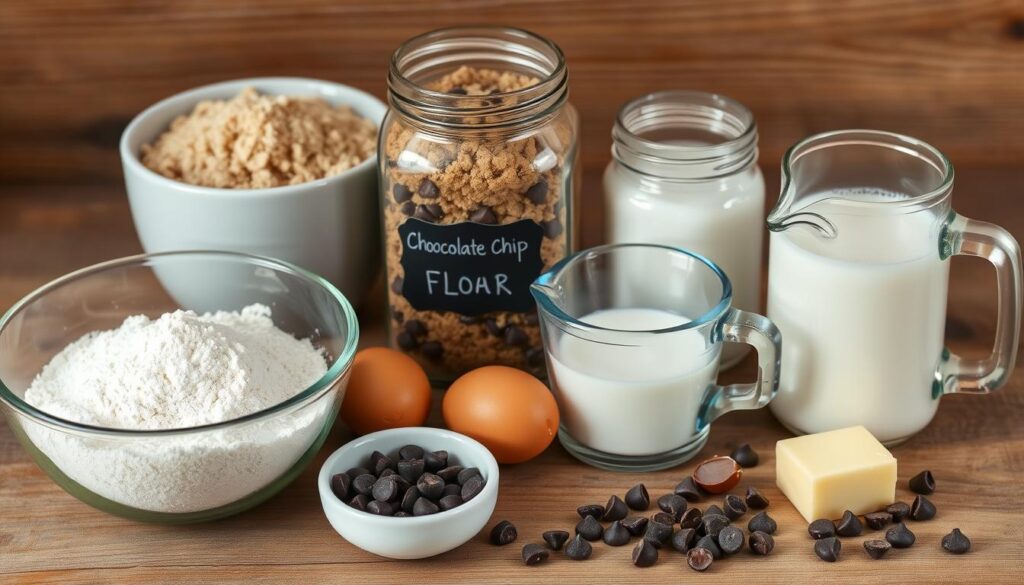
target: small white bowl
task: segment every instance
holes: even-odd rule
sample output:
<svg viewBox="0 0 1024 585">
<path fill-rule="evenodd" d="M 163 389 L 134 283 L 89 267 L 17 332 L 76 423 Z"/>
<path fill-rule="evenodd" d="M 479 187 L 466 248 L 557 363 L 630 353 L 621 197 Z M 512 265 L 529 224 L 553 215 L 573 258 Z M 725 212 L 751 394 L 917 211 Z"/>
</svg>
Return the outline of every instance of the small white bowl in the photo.
<svg viewBox="0 0 1024 585">
<path fill-rule="evenodd" d="M 498 463 L 486 447 L 465 435 L 442 429 L 422 427 L 407 427 L 376 432 L 358 438 L 344 445 L 329 456 L 319 474 L 318 487 L 324 511 L 333 528 L 349 542 L 371 553 L 394 559 L 418 559 L 441 554 L 464 544 L 483 529 L 491 517 L 497 501 L 499 476 Z M 486 483 L 479 495 L 459 507 L 427 516 L 395 518 L 375 515 L 355 509 L 338 499 L 330 489 L 330 480 L 333 475 L 344 472 L 353 467 L 364 466 L 374 450 L 390 455 L 409 443 L 431 451 L 444 450 L 449 451 L 449 463 L 479 468 Z"/>
<path fill-rule="evenodd" d="M 294 263 L 328 279 L 356 306 L 362 301 L 380 267 L 380 247 L 376 155 L 338 175 L 300 184 L 261 189 L 226 189 L 197 186 L 167 178 L 145 167 L 139 159 L 142 145 L 153 143 L 178 116 L 190 113 L 201 100 L 228 100 L 250 86 L 262 94 L 319 97 L 334 105 L 346 105 L 380 127 L 388 107 L 374 96 L 349 86 L 315 79 L 270 77 L 242 79 L 203 86 L 163 99 L 136 116 L 126 128 L 120 140 L 120 152 L 132 217 L 146 253 L 186 250 L 223 250 L 277 258 Z"/>
</svg>

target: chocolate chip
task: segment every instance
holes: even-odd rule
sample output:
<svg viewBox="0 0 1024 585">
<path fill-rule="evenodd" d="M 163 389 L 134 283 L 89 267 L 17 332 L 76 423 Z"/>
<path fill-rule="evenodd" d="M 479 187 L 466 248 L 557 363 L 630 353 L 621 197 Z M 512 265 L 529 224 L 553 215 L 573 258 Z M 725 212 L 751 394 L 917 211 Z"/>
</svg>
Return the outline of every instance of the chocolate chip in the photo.
<svg viewBox="0 0 1024 585">
<path fill-rule="evenodd" d="M 352 479 L 347 473 L 340 473 L 332 476 L 330 483 L 330 487 L 333 494 L 339 499 L 343 501 L 347 499 L 349 495 L 352 481 Z"/>
<path fill-rule="evenodd" d="M 525 355 L 526 363 L 531 367 L 538 367 L 544 363 L 544 351 L 542 347 L 533 347 L 526 350 Z"/>
<path fill-rule="evenodd" d="M 484 206 L 476 209 L 469 216 L 470 221 L 481 224 L 491 225 L 496 223 L 497 219 L 493 211 L 488 207 Z"/>
<path fill-rule="evenodd" d="M 588 559 L 592 553 L 592 545 L 579 535 L 576 535 L 564 548 L 565 554 L 569 559 L 579 561 Z"/>
<path fill-rule="evenodd" d="M 627 491 L 625 495 L 625 502 L 631 509 L 643 511 L 649 509 L 650 501 L 649 494 L 644 484 L 641 483 L 634 486 Z"/>
<path fill-rule="evenodd" d="M 745 535 L 742 530 L 734 526 L 727 526 L 721 530 L 717 539 L 719 547 L 725 556 L 737 553 L 742 549 L 745 539 Z"/>
<path fill-rule="evenodd" d="M 381 501 L 375 499 L 368 502 L 366 505 L 365 511 L 372 514 L 384 516 L 391 516 L 394 512 L 394 508 L 389 502 Z"/>
<path fill-rule="evenodd" d="M 354 479 L 351 486 L 354 491 L 358 494 L 369 496 L 371 494 L 373 486 L 378 478 L 371 474 L 362 474 Z"/>
<path fill-rule="evenodd" d="M 345 472 L 352 480 L 359 476 L 366 474 L 370 474 L 370 470 L 362 467 L 353 467 Z"/>
<path fill-rule="evenodd" d="M 402 295 L 402 293 L 404 282 L 403 278 L 400 276 L 394 278 L 392 282 L 390 287 L 392 292 L 397 295 Z"/>
<path fill-rule="evenodd" d="M 414 503 L 412 512 L 413 516 L 421 516 L 434 514 L 439 512 L 440 510 L 439 506 L 425 497 L 419 497 Z"/>
<path fill-rule="evenodd" d="M 729 525 L 730 521 L 726 516 L 719 514 L 710 514 L 704 513 L 699 530 L 703 535 L 707 535 L 716 538 L 722 529 Z"/>
<path fill-rule="evenodd" d="M 385 469 L 390 468 L 394 469 L 394 466 L 390 464 L 392 460 L 386 455 L 378 450 L 374 450 L 371 454 L 370 459 L 370 465 L 371 469 L 375 469 L 378 475 Z M 383 465 L 380 465 L 381 460 L 385 462 Z"/>
<path fill-rule="evenodd" d="M 392 514 L 392 517 L 409 517 L 412 515 L 402 510 L 398 510 Z"/>
<path fill-rule="evenodd" d="M 605 506 L 605 511 L 601 518 L 604 521 L 616 521 L 624 519 L 628 513 L 627 505 L 616 495 L 612 495 Z"/>
<path fill-rule="evenodd" d="M 644 535 L 644 539 L 650 541 L 657 546 L 661 546 L 669 541 L 672 535 L 673 531 L 672 525 L 667 524 L 654 520 L 648 522 Z"/>
<path fill-rule="evenodd" d="M 484 325 L 487 330 L 491 335 L 496 337 L 500 337 L 504 334 L 505 330 L 505 326 L 499 325 L 495 319 L 489 318 L 484 321 Z"/>
<path fill-rule="evenodd" d="M 427 498 L 431 500 L 436 500 L 442 497 L 445 485 L 445 481 L 437 475 L 428 472 L 421 475 L 416 482 L 416 486 L 423 497 Z"/>
<path fill-rule="evenodd" d="M 774 539 L 770 534 L 760 531 L 755 531 L 750 534 L 748 541 L 749 547 L 754 554 L 764 556 L 770 554 L 774 548 Z"/>
<path fill-rule="evenodd" d="M 581 505 L 576 510 L 578 515 L 582 518 L 590 516 L 597 518 L 603 517 L 605 510 L 603 506 L 596 504 Z"/>
<path fill-rule="evenodd" d="M 724 512 L 719 506 L 712 504 L 704 511 L 704 515 L 720 515 L 724 516 Z"/>
<path fill-rule="evenodd" d="M 525 194 L 523 195 L 535 204 L 540 205 L 546 203 L 548 191 L 548 183 L 543 178 L 526 190 Z"/>
<path fill-rule="evenodd" d="M 721 559 L 723 557 L 723 553 L 717 543 L 717 538 L 706 534 L 695 543 L 694 548 L 702 548 L 708 550 L 712 555 L 715 560 Z"/>
<path fill-rule="evenodd" d="M 468 502 L 481 493 L 485 485 L 483 478 L 478 475 L 469 478 L 461 487 L 461 497 L 464 502 Z"/>
<path fill-rule="evenodd" d="M 668 513 L 664 512 L 658 512 L 652 516 L 652 520 L 663 524 L 670 525 L 674 525 L 676 522 L 674 516 Z"/>
<path fill-rule="evenodd" d="M 427 206 L 420 204 L 422 205 L 417 205 L 413 214 L 413 217 L 430 223 L 434 222 L 439 218 L 433 214 Z"/>
<path fill-rule="evenodd" d="M 504 337 L 505 344 L 509 346 L 526 346 L 529 342 L 529 337 L 522 329 L 514 325 L 509 325 L 506 329 Z"/>
<path fill-rule="evenodd" d="M 840 520 L 835 523 L 835 530 L 837 535 L 846 537 L 859 536 L 863 531 L 863 525 L 858 517 L 849 510 L 846 510 Z"/>
<path fill-rule="evenodd" d="M 550 530 L 552 531 L 547 531 L 542 534 L 543 539 L 552 550 L 561 550 L 570 535 L 567 531 L 559 530 Z"/>
<path fill-rule="evenodd" d="M 385 468 L 379 472 L 378 478 L 381 478 L 393 475 L 396 475 L 396 471 L 390 468 Z"/>
<path fill-rule="evenodd" d="M 414 350 L 420 343 L 410 334 L 406 331 L 400 331 L 396 337 L 396 341 L 400 349 L 407 351 Z"/>
<path fill-rule="evenodd" d="M 968 552 L 971 547 L 971 543 L 968 537 L 961 532 L 959 528 L 954 528 L 951 532 L 942 538 L 941 543 L 942 548 L 953 554 L 963 554 Z"/>
<path fill-rule="evenodd" d="M 641 540 L 633 550 L 631 556 L 633 564 L 638 567 L 648 567 L 652 566 L 657 562 L 658 556 L 658 550 L 652 543 L 646 540 Z"/>
<path fill-rule="evenodd" d="M 365 511 L 368 503 L 370 502 L 370 498 L 365 494 L 358 494 L 348 501 L 348 505 L 356 509 L 361 511 Z"/>
<path fill-rule="evenodd" d="M 673 518 L 674 522 L 678 522 L 684 512 L 687 508 L 687 501 L 682 497 L 675 494 L 667 494 L 662 496 L 658 500 L 658 507 L 666 513 L 670 514 Z"/>
<path fill-rule="evenodd" d="M 440 194 L 440 190 L 435 183 L 428 179 L 423 179 L 418 188 L 418 192 L 421 197 L 432 199 L 437 198 Z"/>
<path fill-rule="evenodd" d="M 576 533 L 589 541 L 595 541 L 601 538 L 604 531 L 603 527 L 594 516 L 587 515 L 575 527 L 575 531 Z"/>
<path fill-rule="evenodd" d="M 837 537 L 825 537 L 814 542 L 814 551 L 817 556 L 823 560 L 829 562 L 836 562 L 839 558 L 841 550 L 841 543 Z"/>
<path fill-rule="evenodd" d="M 408 216 L 412 216 L 416 213 L 417 205 L 411 201 L 407 201 L 400 205 L 400 211 L 403 215 Z"/>
<path fill-rule="evenodd" d="M 936 509 L 933 503 L 923 495 L 918 495 L 915 498 L 911 506 L 910 518 L 916 521 L 925 521 L 934 518 L 936 514 Z"/>
<path fill-rule="evenodd" d="M 438 506 L 442 511 L 446 511 L 462 505 L 464 502 L 460 494 L 445 494 L 438 502 Z"/>
<path fill-rule="evenodd" d="M 421 475 L 425 472 L 425 463 L 423 459 L 402 459 L 397 463 L 398 474 L 405 480 L 411 483 L 416 482 Z"/>
<path fill-rule="evenodd" d="M 881 558 L 892 549 L 892 545 L 885 540 L 877 539 L 870 539 L 863 542 L 863 546 L 869 557 L 876 560 Z"/>
<path fill-rule="evenodd" d="M 426 325 L 422 321 L 415 319 L 411 319 L 406 321 L 403 327 L 406 332 L 415 337 L 425 336 L 428 332 Z"/>
<path fill-rule="evenodd" d="M 752 517 L 748 523 L 747 527 L 750 532 L 761 532 L 769 534 L 774 534 L 777 529 L 777 524 L 775 520 L 769 516 L 766 512 L 762 511 Z"/>
<path fill-rule="evenodd" d="M 458 465 L 454 465 L 443 468 L 437 471 L 435 474 L 447 483 L 457 483 L 458 474 L 463 470 L 463 467 Z"/>
<path fill-rule="evenodd" d="M 422 496 L 416 486 L 412 486 L 407 488 L 400 502 L 400 508 L 407 513 L 413 514 L 415 502 Z"/>
<path fill-rule="evenodd" d="M 812 522 L 808 527 L 808 532 L 813 539 L 820 539 L 832 537 L 836 536 L 835 526 L 831 520 L 825 519 L 819 519 Z"/>
<path fill-rule="evenodd" d="M 442 498 L 451 495 L 458 496 L 461 500 L 461 487 L 456 483 L 446 483 L 446 484 L 442 493 Z"/>
<path fill-rule="evenodd" d="M 560 221 L 556 218 L 551 220 L 543 222 L 541 224 L 546 237 L 550 239 L 555 239 L 562 233 L 563 227 Z"/>
<path fill-rule="evenodd" d="M 421 345 L 420 349 L 424 356 L 431 361 L 436 362 L 442 358 L 444 353 L 443 347 L 440 342 L 434 341 L 428 341 Z"/>
<path fill-rule="evenodd" d="M 482 477 L 480 470 L 476 467 L 469 467 L 461 470 L 456 476 L 456 480 L 459 485 L 464 485 L 467 481 L 473 477 Z"/>
<path fill-rule="evenodd" d="M 622 524 L 620 520 L 615 520 L 605 529 L 601 539 L 610 546 L 621 546 L 627 544 L 630 539 L 630 533 Z"/>
<path fill-rule="evenodd" d="M 679 521 L 681 528 L 698 528 L 701 523 L 703 514 L 699 508 L 694 507 L 686 510 L 681 517 Z"/>
<path fill-rule="evenodd" d="M 394 307 L 391 307 L 391 312 L 392 316 L 396 323 L 401 324 L 404 322 L 404 313 Z"/>
<path fill-rule="evenodd" d="M 883 528 L 889 524 L 892 520 L 892 515 L 887 512 L 875 512 L 871 513 L 865 514 L 864 518 L 865 522 L 871 529 L 876 530 Z"/>
<path fill-rule="evenodd" d="M 391 502 L 398 498 L 399 492 L 398 486 L 394 479 L 390 477 L 382 477 L 375 482 L 372 488 L 371 494 L 374 500 L 385 502 Z"/>
<path fill-rule="evenodd" d="M 738 463 L 742 468 L 750 468 L 756 466 L 759 461 L 759 456 L 752 448 L 749 443 L 744 443 L 739 446 L 731 453 L 730 457 Z"/>
<path fill-rule="evenodd" d="M 640 516 L 633 516 L 622 520 L 623 526 L 634 536 L 640 536 L 644 534 L 649 521 L 648 518 Z"/>
<path fill-rule="evenodd" d="M 886 531 L 885 538 L 894 548 L 908 548 L 913 545 L 916 540 L 916 536 L 909 530 L 903 521 L 898 524 L 890 528 Z"/>
<path fill-rule="evenodd" d="M 502 520 L 491 529 L 489 539 L 492 544 L 499 546 L 503 546 L 511 543 L 516 540 L 518 535 L 516 527 L 509 520 Z"/>
<path fill-rule="evenodd" d="M 468 93 L 465 88 L 456 86 L 448 90 L 447 93 L 451 95 L 467 95 Z"/>
<path fill-rule="evenodd" d="M 536 565 L 549 559 L 549 552 L 539 545 L 531 543 L 525 545 L 522 549 L 522 558 L 525 565 L 530 566 Z"/>
<path fill-rule="evenodd" d="M 918 494 L 932 494 L 935 490 L 935 482 L 932 474 L 929 470 L 925 470 L 912 477 L 909 481 L 909 486 L 910 490 Z"/>
<path fill-rule="evenodd" d="M 400 204 L 409 201 L 413 195 L 412 191 L 406 186 L 400 183 L 395 183 L 392 190 L 393 198 L 395 202 Z"/>
<path fill-rule="evenodd" d="M 697 540 L 696 530 L 692 528 L 684 528 L 674 533 L 671 538 L 671 546 L 680 553 L 687 553 Z"/>
<path fill-rule="evenodd" d="M 423 457 L 425 465 L 425 470 L 429 472 L 436 472 L 443 469 L 447 466 L 448 455 L 447 451 L 440 450 L 442 451 L 425 452 Z"/>
<path fill-rule="evenodd" d="M 730 494 L 730 495 L 725 496 L 723 504 L 725 515 L 731 520 L 735 520 L 743 516 L 747 511 L 747 506 L 739 496 Z"/>
<path fill-rule="evenodd" d="M 712 564 L 713 560 L 713 553 L 707 549 L 701 548 L 692 548 L 687 553 L 687 563 L 691 569 L 700 572 L 706 571 Z"/>
<path fill-rule="evenodd" d="M 745 501 L 748 507 L 754 509 L 763 509 L 769 507 L 769 500 L 754 487 L 748 487 L 746 492 Z"/>
<path fill-rule="evenodd" d="M 910 516 L 911 509 L 909 505 L 904 502 L 897 502 L 886 507 L 884 511 L 891 514 L 893 522 L 900 522 Z"/>
</svg>

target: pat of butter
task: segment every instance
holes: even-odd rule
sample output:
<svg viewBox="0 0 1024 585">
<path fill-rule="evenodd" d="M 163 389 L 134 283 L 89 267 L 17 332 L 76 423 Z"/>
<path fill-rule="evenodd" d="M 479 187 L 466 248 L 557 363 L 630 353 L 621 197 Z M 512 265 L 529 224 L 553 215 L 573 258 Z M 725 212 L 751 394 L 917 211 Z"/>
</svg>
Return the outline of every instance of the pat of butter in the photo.
<svg viewBox="0 0 1024 585">
<path fill-rule="evenodd" d="M 897 461 L 885 447 L 863 426 L 857 426 L 778 441 L 776 447 L 776 480 L 779 488 L 808 522 L 822 518 L 839 519 L 846 509 L 859 514 L 877 511 L 894 502 L 897 476 Z"/>
</svg>

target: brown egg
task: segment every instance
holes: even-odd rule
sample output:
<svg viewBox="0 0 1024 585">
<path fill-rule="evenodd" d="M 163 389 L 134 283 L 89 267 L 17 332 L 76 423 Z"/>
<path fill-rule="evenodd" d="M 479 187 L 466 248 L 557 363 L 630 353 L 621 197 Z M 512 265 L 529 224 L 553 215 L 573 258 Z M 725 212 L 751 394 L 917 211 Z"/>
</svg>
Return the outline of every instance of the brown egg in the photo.
<svg viewBox="0 0 1024 585">
<path fill-rule="evenodd" d="M 422 367 L 414 360 L 401 352 L 381 347 L 360 350 L 355 356 L 351 375 L 341 407 L 341 417 L 356 434 L 364 434 L 394 427 L 423 426 L 429 413 L 431 402 L 431 389 L 429 381 Z"/>
<path fill-rule="evenodd" d="M 506 366 L 485 366 L 467 373 L 454 382 L 445 394 L 442 406 L 444 420 L 449 429 L 468 435 L 484 444 L 500 463 L 520 463 L 539 455 L 553 440 L 558 430 L 559 414 L 555 399 L 544 383 L 526 372 Z"/>
</svg>

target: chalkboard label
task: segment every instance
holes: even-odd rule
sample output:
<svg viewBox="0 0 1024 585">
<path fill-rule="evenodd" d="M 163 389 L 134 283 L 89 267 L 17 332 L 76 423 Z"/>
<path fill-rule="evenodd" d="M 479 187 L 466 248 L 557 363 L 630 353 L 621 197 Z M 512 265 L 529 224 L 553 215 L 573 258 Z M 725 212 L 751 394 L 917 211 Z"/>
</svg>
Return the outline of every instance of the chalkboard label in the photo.
<svg viewBox="0 0 1024 585">
<path fill-rule="evenodd" d="M 544 231 L 536 222 L 524 220 L 502 225 L 487 225 L 470 222 L 442 225 L 411 218 L 398 228 L 403 248 L 401 263 L 404 270 L 402 294 L 416 310 L 451 311 L 466 315 L 475 315 L 495 311 L 525 312 L 533 309 L 534 303 L 528 287 L 542 271 L 541 246 Z"/>
</svg>

